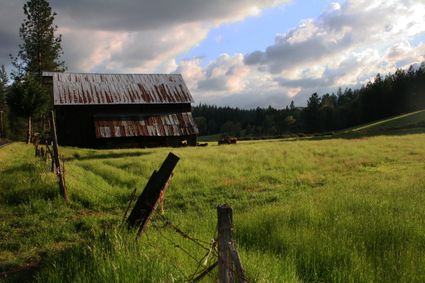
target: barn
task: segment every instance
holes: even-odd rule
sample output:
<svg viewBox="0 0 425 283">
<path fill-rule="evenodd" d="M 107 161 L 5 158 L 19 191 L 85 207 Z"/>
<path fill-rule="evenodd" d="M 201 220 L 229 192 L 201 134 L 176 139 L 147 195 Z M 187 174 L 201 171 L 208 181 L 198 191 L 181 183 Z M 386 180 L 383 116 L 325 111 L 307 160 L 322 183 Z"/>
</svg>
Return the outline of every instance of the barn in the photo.
<svg viewBox="0 0 425 283">
<path fill-rule="evenodd" d="M 198 131 L 191 112 L 191 105 L 193 98 L 180 74 L 100 74 L 43 72 L 44 81 L 53 92 L 53 103 L 56 114 L 56 118 L 58 141 L 60 145 L 84 147 L 98 147 L 102 148 L 121 147 L 139 147 L 176 146 L 182 143 L 195 146 Z"/>
</svg>

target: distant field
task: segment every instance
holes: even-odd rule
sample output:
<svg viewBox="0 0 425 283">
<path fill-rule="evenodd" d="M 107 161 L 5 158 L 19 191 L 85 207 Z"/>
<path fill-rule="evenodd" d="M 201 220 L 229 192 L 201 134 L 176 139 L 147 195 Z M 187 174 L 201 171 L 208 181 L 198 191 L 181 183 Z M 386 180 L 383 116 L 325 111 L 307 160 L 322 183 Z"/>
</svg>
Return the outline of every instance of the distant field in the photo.
<svg viewBox="0 0 425 283">
<path fill-rule="evenodd" d="M 36 270 L 34 280 L 39 282 L 181 282 L 194 272 L 205 251 L 166 228 L 156 218 L 138 243 L 134 243 L 134 235 L 119 228 L 129 196 L 135 187 L 140 193 L 154 169 L 158 169 L 168 152 L 172 151 L 181 158 L 165 200 L 165 216 L 192 236 L 208 242 L 214 237 L 216 225 L 216 206 L 228 202 L 234 209 L 235 235 L 243 263 L 252 282 L 425 282 L 425 134 L 406 134 L 397 136 L 382 136 L 359 138 L 340 138 L 321 140 L 281 140 L 240 142 L 236 145 L 218 146 L 211 144 L 207 147 L 127 150 L 99 150 L 62 148 L 71 203 L 65 206 L 59 197 L 55 177 L 47 171 L 48 165 L 36 160 L 31 146 L 15 143 L 0 149 L 0 218 L 0 271 L 5 282 L 21 282 L 30 278 Z M 216 271 L 203 282 L 215 282 Z M 172 243 L 176 243 L 196 259 L 193 259 Z"/>
</svg>

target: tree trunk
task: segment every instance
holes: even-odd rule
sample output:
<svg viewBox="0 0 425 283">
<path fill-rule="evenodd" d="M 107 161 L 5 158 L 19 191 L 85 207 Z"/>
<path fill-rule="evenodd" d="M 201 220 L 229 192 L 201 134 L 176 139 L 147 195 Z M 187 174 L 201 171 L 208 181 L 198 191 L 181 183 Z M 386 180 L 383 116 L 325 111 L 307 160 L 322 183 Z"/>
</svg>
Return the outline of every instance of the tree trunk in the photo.
<svg viewBox="0 0 425 283">
<path fill-rule="evenodd" d="M 27 144 L 30 144 L 31 142 L 31 129 L 32 131 L 31 126 L 32 126 L 31 123 L 31 116 L 29 116 L 28 119 L 28 124 L 27 139 Z"/>
</svg>

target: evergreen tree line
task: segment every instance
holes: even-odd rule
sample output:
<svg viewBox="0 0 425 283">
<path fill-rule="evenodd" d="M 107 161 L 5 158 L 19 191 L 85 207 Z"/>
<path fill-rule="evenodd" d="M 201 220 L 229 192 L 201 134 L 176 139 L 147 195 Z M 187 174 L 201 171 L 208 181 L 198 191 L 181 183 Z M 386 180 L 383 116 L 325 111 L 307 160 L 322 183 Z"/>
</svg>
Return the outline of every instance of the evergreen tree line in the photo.
<svg viewBox="0 0 425 283">
<path fill-rule="evenodd" d="M 220 134 L 240 136 L 272 136 L 291 133 L 314 133 L 334 131 L 416 110 L 425 109 L 425 61 L 416 69 L 412 66 L 407 70 L 398 69 L 395 73 L 383 77 L 379 74 L 370 82 L 358 89 L 353 90 L 349 88 L 344 90 L 338 89 L 337 93 L 327 93 L 321 96 L 314 92 L 309 98 L 306 107 L 295 107 L 294 102 L 282 109 L 276 109 L 272 107 L 252 109 L 248 110 L 228 107 L 221 107 L 203 104 L 193 107 L 193 114 L 201 135 L 209 135 Z"/>
</svg>

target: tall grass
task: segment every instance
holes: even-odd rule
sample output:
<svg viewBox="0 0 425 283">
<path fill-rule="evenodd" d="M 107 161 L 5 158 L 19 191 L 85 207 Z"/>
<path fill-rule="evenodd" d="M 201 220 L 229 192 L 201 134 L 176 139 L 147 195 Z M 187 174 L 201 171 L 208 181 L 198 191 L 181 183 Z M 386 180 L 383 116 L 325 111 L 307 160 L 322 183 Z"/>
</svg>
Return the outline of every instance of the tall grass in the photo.
<svg viewBox="0 0 425 283">
<path fill-rule="evenodd" d="M 425 183 L 424 177 L 425 134 L 412 135 L 349 139 L 288 141 L 280 140 L 243 142 L 235 146 L 209 146 L 205 148 L 118 150 L 94 150 L 67 148 L 61 149 L 66 166 L 66 178 L 71 200 L 69 206 L 61 203 L 54 178 L 41 164 L 30 157 L 32 150 L 24 145 L 16 144 L 0 150 L 0 155 L 11 161 L 1 165 L 1 213 L 7 216 L 1 227 L 0 254 L 3 270 L 36 259 L 44 258 L 34 280 L 40 282 L 66 281 L 71 282 L 181 282 L 193 273 L 206 251 L 165 227 L 155 218 L 146 233 L 138 242 L 132 233 L 119 228 L 129 195 L 135 187 L 140 193 L 154 169 L 158 169 L 168 152 L 172 151 L 180 157 L 171 186 L 165 196 L 165 216 L 192 236 L 208 242 L 214 237 L 216 225 L 216 206 L 227 202 L 234 208 L 235 236 L 244 266 L 251 281 L 266 282 L 425 282 L 425 244 Z M 204 281 L 215 282 L 215 272 Z"/>
</svg>

